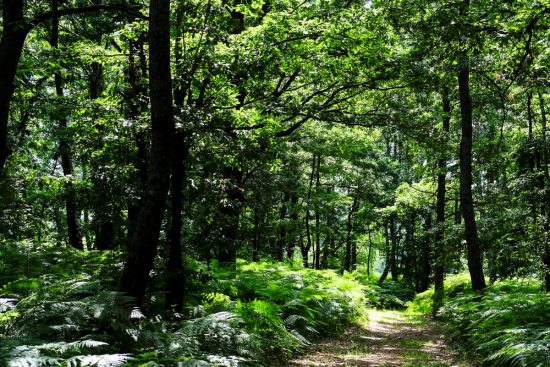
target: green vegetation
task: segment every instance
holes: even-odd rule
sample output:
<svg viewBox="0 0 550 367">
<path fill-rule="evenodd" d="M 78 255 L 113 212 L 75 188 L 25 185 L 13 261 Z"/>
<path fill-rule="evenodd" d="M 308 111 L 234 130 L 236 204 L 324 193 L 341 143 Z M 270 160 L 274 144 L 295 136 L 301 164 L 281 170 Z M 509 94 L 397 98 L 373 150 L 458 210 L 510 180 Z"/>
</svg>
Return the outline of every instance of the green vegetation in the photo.
<svg viewBox="0 0 550 367">
<path fill-rule="evenodd" d="M 469 351 L 474 349 L 487 365 L 546 365 L 548 297 L 550 290 L 550 158 L 548 126 L 550 87 L 550 0 L 50 0 L 40 1 L 0 0 L 0 367 L 51 365 L 85 366 L 269 365 L 282 364 L 319 338 L 334 337 L 363 315 L 365 308 L 392 310 L 399 316 L 413 299 L 410 309 L 445 317 Z M 398 363 L 428 363 L 422 353 Z"/>
<path fill-rule="evenodd" d="M 213 265 L 209 268 L 191 259 L 186 276 L 189 282 L 188 307 L 182 314 L 167 313 L 151 304 L 146 316 L 134 306 L 131 298 L 111 290 L 119 272 L 120 254 L 62 249 L 56 246 L 27 247 L 27 252 L 18 252 L 22 246 L 13 245 L 1 254 L 14 260 L 6 271 L 10 272 L 30 270 L 29 277 L 7 281 L 0 292 L 0 334 L 3 342 L 0 351 L 0 364 L 9 366 L 76 365 L 103 365 L 153 366 L 157 365 L 176 366 L 179 361 L 185 365 L 224 365 L 234 363 L 241 365 L 268 366 L 282 362 L 317 338 L 340 333 L 351 323 L 362 317 L 368 304 L 366 288 L 349 276 L 342 277 L 331 270 L 313 270 L 276 262 L 247 263 L 240 261 L 236 269 L 232 271 Z M 58 259 L 64 259 L 68 263 L 60 264 Z"/>
<path fill-rule="evenodd" d="M 446 290 L 447 298 L 439 315 L 448 322 L 452 329 L 454 336 L 465 351 L 469 351 L 479 358 L 484 366 L 496 366 L 542 367 L 550 364 L 550 297 L 541 291 L 542 285 L 540 281 L 530 279 L 521 281 L 517 280 L 500 281 L 488 287 L 483 294 L 471 292 L 466 274 L 446 278 Z M 433 289 L 417 295 L 408 310 L 428 313 L 432 312 Z"/>
</svg>

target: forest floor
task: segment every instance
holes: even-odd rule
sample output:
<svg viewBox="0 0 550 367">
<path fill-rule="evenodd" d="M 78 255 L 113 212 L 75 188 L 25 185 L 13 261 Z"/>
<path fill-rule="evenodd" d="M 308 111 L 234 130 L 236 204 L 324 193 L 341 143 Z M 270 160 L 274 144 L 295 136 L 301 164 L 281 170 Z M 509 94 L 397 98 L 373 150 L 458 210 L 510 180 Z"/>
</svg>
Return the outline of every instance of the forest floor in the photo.
<svg viewBox="0 0 550 367">
<path fill-rule="evenodd" d="M 288 366 L 297 367 L 309 366 L 330 367 L 342 366 L 381 367 L 472 367 L 472 365 L 459 359 L 459 354 L 448 345 L 445 326 L 440 322 L 415 315 L 410 315 L 401 311 L 376 310 L 372 309 L 368 313 L 368 320 L 351 327 L 341 336 L 335 339 L 325 339 L 311 347 L 307 354 L 290 362 Z"/>
</svg>

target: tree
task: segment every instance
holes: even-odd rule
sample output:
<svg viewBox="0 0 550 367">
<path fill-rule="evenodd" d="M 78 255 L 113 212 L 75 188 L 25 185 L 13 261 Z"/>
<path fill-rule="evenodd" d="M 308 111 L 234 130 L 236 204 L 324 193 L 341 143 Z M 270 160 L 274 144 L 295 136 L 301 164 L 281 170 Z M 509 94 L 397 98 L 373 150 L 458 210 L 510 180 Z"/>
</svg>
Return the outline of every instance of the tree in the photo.
<svg viewBox="0 0 550 367">
<path fill-rule="evenodd" d="M 134 235 L 129 245 L 127 257 L 119 284 L 119 289 L 136 298 L 137 303 L 141 304 L 145 295 L 146 286 L 156 253 L 159 235 L 166 205 L 166 201 L 169 188 L 173 145 L 174 129 L 173 103 L 170 64 L 170 0 L 150 0 L 149 29 L 149 87 L 151 103 L 151 149 L 148 167 L 148 176 L 141 202 Z"/>
</svg>

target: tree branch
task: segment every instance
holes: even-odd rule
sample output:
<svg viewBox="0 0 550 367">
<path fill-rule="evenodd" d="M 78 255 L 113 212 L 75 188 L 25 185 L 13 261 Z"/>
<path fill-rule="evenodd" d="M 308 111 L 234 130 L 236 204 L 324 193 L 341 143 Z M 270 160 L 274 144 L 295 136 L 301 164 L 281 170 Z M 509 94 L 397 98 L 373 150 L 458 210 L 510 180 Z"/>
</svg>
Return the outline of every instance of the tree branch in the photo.
<svg viewBox="0 0 550 367">
<path fill-rule="evenodd" d="M 109 11 L 114 11 L 128 14 L 132 17 L 142 19 L 149 19 L 139 12 L 140 7 L 138 6 L 121 3 L 119 4 L 97 4 L 83 7 L 62 9 L 55 11 L 51 11 L 40 14 L 27 23 L 27 30 L 29 31 L 33 28 L 53 18 L 69 15 L 73 15 L 97 12 L 102 10 Z"/>
</svg>

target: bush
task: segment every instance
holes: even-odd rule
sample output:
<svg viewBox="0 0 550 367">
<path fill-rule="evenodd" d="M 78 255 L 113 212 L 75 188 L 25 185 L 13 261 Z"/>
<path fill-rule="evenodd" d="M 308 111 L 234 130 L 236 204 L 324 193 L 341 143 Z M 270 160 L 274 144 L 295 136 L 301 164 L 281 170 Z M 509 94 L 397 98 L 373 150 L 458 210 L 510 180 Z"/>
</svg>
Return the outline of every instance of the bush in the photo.
<svg viewBox="0 0 550 367">
<path fill-rule="evenodd" d="M 350 323 L 364 315 L 367 289 L 348 274 L 342 277 L 333 271 L 295 268 L 288 264 L 268 262 L 248 263 L 240 260 L 235 270 L 217 267 L 215 263 L 209 268 L 196 263 L 188 268 L 191 290 L 187 297 L 189 307 L 183 315 L 162 311 L 162 297 L 155 295 L 151 298 L 147 317 L 138 309 L 132 307 L 132 299 L 113 290 L 120 263 L 119 255 L 108 252 L 82 252 L 67 248 L 40 245 L 40 249 L 30 253 L 18 252 L 18 247 L 10 247 L 13 267 L 21 267 L 25 262 L 17 257 L 27 257 L 36 266 L 29 277 L 6 279 L 0 293 L 0 365 L 11 367 L 33 367 L 53 365 L 110 367 L 115 366 L 271 366 L 302 350 L 314 338 L 341 332 Z M 60 257 L 72 260 L 66 268 L 59 262 Z"/>
<path fill-rule="evenodd" d="M 483 294 L 471 292 L 467 275 L 451 276 L 446 282 L 446 299 L 441 314 L 449 323 L 454 335 L 465 350 L 474 351 L 483 365 L 499 367 L 515 366 L 520 367 L 537 367 L 550 366 L 550 296 L 542 291 L 541 283 L 534 281 L 529 286 L 517 281 L 501 281 L 487 288 Z M 433 289 L 416 296 L 411 305 L 411 309 L 430 314 Z"/>
</svg>

